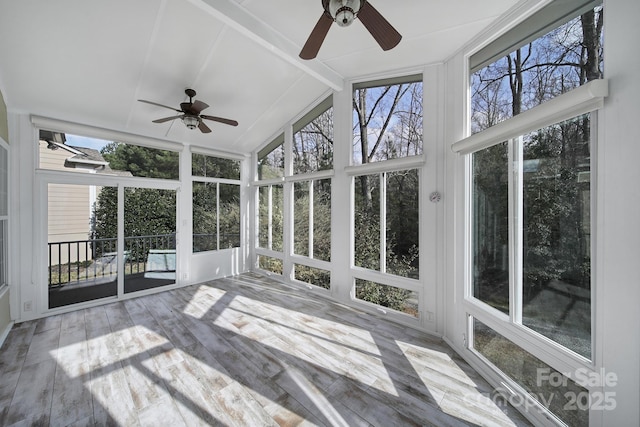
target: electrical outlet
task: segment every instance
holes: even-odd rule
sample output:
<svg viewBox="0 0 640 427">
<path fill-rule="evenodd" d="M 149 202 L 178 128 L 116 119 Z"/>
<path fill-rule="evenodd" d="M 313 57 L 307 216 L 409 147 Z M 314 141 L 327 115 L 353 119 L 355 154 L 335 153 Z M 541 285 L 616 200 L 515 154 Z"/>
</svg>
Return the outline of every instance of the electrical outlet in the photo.
<svg viewBox="0 0 640 427">
<path fill-rule="evenodd" d="M 24 310 L 25 312 L 30 311 L 32 311 L 33 307 L 32 306 L 32 301 L 26 301 L 28 302 L 24 302 Z"/>
</svg>

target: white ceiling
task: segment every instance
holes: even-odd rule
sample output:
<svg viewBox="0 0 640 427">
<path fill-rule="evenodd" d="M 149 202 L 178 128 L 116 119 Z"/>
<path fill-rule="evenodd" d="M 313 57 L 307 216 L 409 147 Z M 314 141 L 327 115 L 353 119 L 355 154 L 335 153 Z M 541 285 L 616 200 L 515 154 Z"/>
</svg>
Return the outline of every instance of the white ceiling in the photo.
<svg viewBox="0 0 640 427">
<path fill-rule="evenodd" d="M 514 4 L 517 0 L 375 0 L 371 3 L 404 37 L 395 49 L 383 52 L 359 21 L 344 29 L 333 24 L 316 60 L 299 60 L 298 54 L 322 12 L 321 0 L 0 0 L 0 87 L 9 111 L 21 112 L 228 151 L 247 152 L 262 144 L 290 120 L 333 88 L 341 88 L 344 80 L 379 74 L 398 69 L 409 69 L 445 60 Z M 198 98 L 211 106 L 202 113 L 238 120 L 238 128 L 207 121 L 213 131 L 209 134 L 188 130 L 179 120 L 156 125 L 152 120 L 172 115 L 170 110 L 138 102 L 141 98 L 174 107 L 186 100 L 185 88 L 195 88 Z"/>
</svg>

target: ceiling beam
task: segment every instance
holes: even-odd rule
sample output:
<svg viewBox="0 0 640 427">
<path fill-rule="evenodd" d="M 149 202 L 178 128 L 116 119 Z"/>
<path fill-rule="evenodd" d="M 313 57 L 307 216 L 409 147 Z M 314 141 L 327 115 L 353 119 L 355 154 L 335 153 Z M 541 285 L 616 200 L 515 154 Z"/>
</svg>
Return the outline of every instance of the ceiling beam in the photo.
<svg viewBox="0 0 640 427">
<path fill-rule="evenodd" d="M 344 78 L 323 63 L 317 60 L 305 61 L 298 57 L 300 47 L 250 13 L 238 3 L 232 0 L 188 0 L 192 3 L 234 29 L 296 67 L 337 91 L 341 91 L 344 85 Z"/>
</svg>

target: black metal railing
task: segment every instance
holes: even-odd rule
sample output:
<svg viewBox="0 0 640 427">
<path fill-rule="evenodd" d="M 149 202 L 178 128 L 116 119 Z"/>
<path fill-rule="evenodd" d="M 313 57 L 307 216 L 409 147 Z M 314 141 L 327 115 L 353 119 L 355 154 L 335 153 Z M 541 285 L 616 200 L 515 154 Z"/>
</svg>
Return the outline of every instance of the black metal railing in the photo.
<svg viewBox="0 0 640 427">
<path fill-rule="evenodd" d="M 60 286 L 64 284 L 111 277 L 117 274 L 117 238 L 102 238 L 48 243 L 48 262 L 49 268 L 48 279 L 49 287 Z M 125 273 L 141 273 L 145 271 L 147 257 L 150 250 L 176 250 L 175 233 L 169 234 L 125 237 L 125 249 L 124 253 Z"/>
</svg>

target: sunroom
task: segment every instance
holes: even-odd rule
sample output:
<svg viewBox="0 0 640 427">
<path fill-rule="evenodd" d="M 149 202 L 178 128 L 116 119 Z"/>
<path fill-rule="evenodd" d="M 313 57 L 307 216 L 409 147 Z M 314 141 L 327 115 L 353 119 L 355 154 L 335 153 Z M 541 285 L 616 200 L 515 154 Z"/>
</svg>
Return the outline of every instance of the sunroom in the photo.
<svg viewBox="0 0 640 427">
<path fill-rule="evenodd" d="M 631 125 L 640 113 L 640 62 L 632 44 L 639 39 L 640 4 L 636 1 L 536 0 L 445 3 L 329 1 L 301 3 L 197 0 L 90 3 L 74 0 L 60 4 L 31 0 L 0 4 L 0 424 L 233 425 L 315 424 L 322 425 L 638 425 L 640 421 L 640 288 L 633 266 L 640 256 L 634 237 L 640 235 L 637 159 L 640 151 Z M 352 25 L 329 16 L 348 16 L 356 12 Z M 319 50 L 309 59 L 307 39 Z"/>
</svg>

